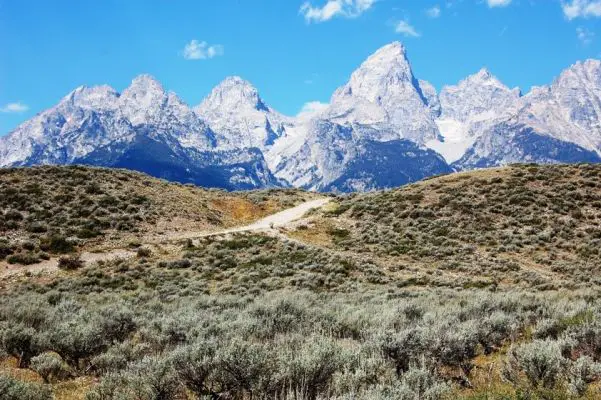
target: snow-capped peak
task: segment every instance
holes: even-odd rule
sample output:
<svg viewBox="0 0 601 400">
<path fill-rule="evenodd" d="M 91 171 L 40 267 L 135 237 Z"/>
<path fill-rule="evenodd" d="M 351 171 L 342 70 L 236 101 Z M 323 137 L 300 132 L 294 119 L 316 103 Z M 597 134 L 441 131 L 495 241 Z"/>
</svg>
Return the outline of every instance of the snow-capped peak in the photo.
<svg viewBox="0 0 601 400">
<path fill-rule="evenodd" d="M 480 80 L 485 81 L 494 78 L 494 77 L 490 71 L 485 67 L 482 68 L 475 74 L 471 76 Z"/>
<path fill-rule="evenodd" d="M 505 85 L 494 75 L 488 69 L 484 67 L 477 72 L 467 77 L 459 82 L 455 87 L 461 87 L 463 88 L 473 86 L 495 86 L 501 89 L 506 91 L 511 90 Z M 447 88 L 453 88 L 452 84 L 451 86 L 447 86 Z"/>
<path fill-rule="evenodd" d="M 109 86 L 105 85 L 90 87 L 84 85 L 78 87 L 63 98 L 59 104 L 59 106 L 68 107 L 77 107 L 85 109 L 98 110 L 112 110 L 116 108 L 119 94 L 116 90 Z"/>
<path fill-rule="evenodd" d="M 131 122 L 134 125 L 146 124 L 158 118 L 160 111 L 164 106 L 167 101 L 168 96 L 160 83 L 150 75 L 144 74 L 136 77 L 128 88 L 123 91 L 120 100 L 123 113 Z"/>
<path fill-rule="evenodd" d="M 381 48 L 369 57 L 351 76 L 350 80 L 347 85 L 335 92 L 332 99 L 333 103 L 349 96 L 366 100 L 372 103 L 381 103 L 384 97 L 397 91 L 399 87 L 406 84 L 413 85 L 415 80 L 410 64 L 407 58 L 405 46 L 398 42 L 394 42 Z"/>
<path fill-rule="evenodd" d="M 419 82 L 414 76 L 405 48 L 400 42 L 394 42 L 381 48 L 373 54 L 352 74 L 348 83 L 333 94 L 328 117 L 338 123 L 349 124 L 359 123 L 381 128 L 386 127 L 387 135 L 392 135 L 388 139 L 402 138 L 409 139 L 421 144 L 438 136 L 438 131 L 434 122 L 437 111 L 436 101 L 432 97 L 432 88 L 424 82 L 428 93 L 424 94 Z M 430 103 L 435 105 L 430 109 Z"/>
<path fill-rule="evenodd" d="M 495 110 L 504 109 L 512 105 L 522 95 L 519 88 L 510 89 L 499 80 L 486 68 L 482 68 L 480 71 L 460 81 L 457 85 L 451 86 L 446 86 L 442 89 L 439 97 L 442 109 L 442 117 L 453 119 L 459 121 L 464 121 L 484 113 L 494 113 Z"/>
<path fill-rule="evenodd" d="M 402 65 L 403 67 L 407 67 L 409 63 L 405 46 L 400 42 L 396 41 L 382 47 L 379 49 L 366 59 L 362 66 L 372 66 L 380 64 L 398 65 Z"/>
<path fill-rule="evenodd" d="M 149 74 L 140 74 L 133 79 L 130 85 L 124 92 L 124 95 L 126 91 L 134 92 L 164 92 L 164 89 L 161 83 L 153 76 Z"/>
<path fill-rule="evenodd" d="M 225 79 L 217 85 L 195 110 L 199 116 L 208 122 L 217 135 L 218 143 L 225 148 L 240 147 L 255 147 L 263 149 L 272 145 L 276 139 L 282 136 L 285 132 L 284 123 L 288 119 L 266 105 L 261 98 L 257 89 L 249 82 L 237 76 L 233 76 Z"/>
<path fill-rule="evenodd" d="M 580 61 L 572 65 L 561 73 L 559 77 L 555 80 L 552 86 L 556 88 L 559 87 L 578 87 L 585 83 L 589 86 L 592 85 L 596 87 L 601 87 L 601 60 L 589 59 L 582 62 Z"/>
<path fill-rule="evenodd" d="M 238 76 L 232 76 L 226 78 L 218 85 L 211 92 L 197 108 L 201 110 L 224 108 L 230 110 L 234 110 L 242 107 L 245 109 L 251 108 L 263 111 L 269 111 L 268 107 L 264 103 L 259 94 L 257 89 L 249 82 Z"/>
<path fill-rule="evenodd" d="M 601 61 L 591 59 L 576 63 L 565 69 L 550 86 L 534 87 L 522 100 L 522 106 L 518 116 L 520 122 L 528 125 L 537 131 L 563 141 L 574 143 L 587 149 L 601 153 Z"/>
<path fill-rule="evenodd" d="M 506 86 L 487 69 L 483 68 L 476 73 L 462 80 L 456 85 L 442 87 L 439 97 L 441 110 L 440 118 L 436 122 L 443 140 L 434 140 L 427 143 L 428 146 L 437 151 L 450 163 L 454 162 L 461 158 L 477 139 L 484 126 L 494 121 L 516 107 L 521 94 L 519 88 L 511 89 Z"/>
</svg>

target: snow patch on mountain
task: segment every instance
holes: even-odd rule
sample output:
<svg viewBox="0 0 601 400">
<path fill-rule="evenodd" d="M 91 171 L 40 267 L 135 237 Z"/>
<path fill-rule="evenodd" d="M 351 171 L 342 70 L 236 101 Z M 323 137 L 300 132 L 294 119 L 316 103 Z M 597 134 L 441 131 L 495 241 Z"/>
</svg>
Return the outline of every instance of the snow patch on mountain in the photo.
<svg viewBox="0 0 601 400">
<path fill-rule="evenodd" d="M 502 83 L 486 69 L 485 68 L 461 81 L 457 85 L 444 87 L 439 96 L 441 112 L 440 116 L 436 121 L 441 137 L 426 142 L 427 146 L 439 152 L 449 163 L 453 163 L 462 157 L 465 153 L 475 142 L 485 128 L 496 121 L 505 119 L 517 105 L 521 93 L 518 88 L 510 89 Z"/>
</svg>

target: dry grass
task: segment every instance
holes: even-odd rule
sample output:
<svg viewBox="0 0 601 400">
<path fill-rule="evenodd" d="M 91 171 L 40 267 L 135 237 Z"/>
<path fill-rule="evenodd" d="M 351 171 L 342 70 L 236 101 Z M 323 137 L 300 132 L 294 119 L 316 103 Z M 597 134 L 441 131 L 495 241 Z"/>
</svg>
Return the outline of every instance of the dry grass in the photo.
<svg viewBox="0 0 601 400">
<path fill-rule="evenodd" d="M 56 400 L 85 400 L 86 396 L 90 389 L 96 385 L 98 380 L 92 377 L 85 376 L 83 377 L 78 377 L 74 379 L 57 383 L 52 385 L 52 390 Z"/>
<path fill-rule="evenodd" d="M 4 358 L 0 358 L 0 374 L 10 376 L 21 381 L 26 382 L 43 383 L 42 378 L 35 372 L 29 369 L 23 369 L 17 367 L 17 359 L 13 357 L 8 357 Z"/>
</svg>

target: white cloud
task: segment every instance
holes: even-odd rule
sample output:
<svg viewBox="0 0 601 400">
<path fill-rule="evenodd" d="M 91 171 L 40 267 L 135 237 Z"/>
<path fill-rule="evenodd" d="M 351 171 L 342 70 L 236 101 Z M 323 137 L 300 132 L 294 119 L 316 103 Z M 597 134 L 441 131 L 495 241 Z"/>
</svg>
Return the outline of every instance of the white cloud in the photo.
<svg viewBox="0 0 601 400">
<path fill-rule="evenodd" d="M 0 108 L 0 112 L 3 113 L 21 113 L 25 112 L 29 110 L 28 106 L 19 102 L 15 102 L 17 103 L 9 103 L 4 106 Z"/>
<path fill-rule="evenodd" d="M 583 45 L 587 45 L 591 43 L 592 42 L 595 35 L 594 32 L 582 27 L 578 27 L 576 30 L 578 39 L 580 40 Z"/>
<path fill-rule="evenodd" d="M 590 17 L 601 17 L 601 0 L 572 0 L 568 1 L 562 1 L 562 7 L 564 15 L 570 20 L 581 17 L 587 18 Z"/>
<path fill-rule="evenodd" d="M 495 7 L 504 7 L 509 5 L 512 1 L 513 0 L 487 0 L 487 2 L 488 6 L 492 8 Z"/>
<path fill-rule="evenodd" d="M 436 18 L 440 17 L 441 13 L 441 9 L 440 6 L 436 5 L 426 10 L 426 13 L 428 17 L 432 18 Z"/>
<path fill-rule="evenodd" d="M 404 36 L 413 37 L 420 37 L 421 35 L 417 32 L 413 26 L 409 24 L 406 20 L 401 20 L 396 24 L 395 31 L 396 33 L 400 33 L 404 35 Z"/>
<path fill-rule="evenodd" d="M 309 119 L 323 111 L 329 106 L 329 104 L 316 101 L 312 101 L 304 104 L 302 108 L 297 115 L 297 119 L 305 120 Z"/>
<path fill-rule="evenodd" d="M 221 45 L 208 45 L 208 43 L 204 41 L 199 41 L 195 39 L 189 42 L 184 48 L 183 53 L 184 58 L 188 60 L 210 59 L 224 54 L 224 47 Z"/>
<path fill-rule="evenodd" d="M 357 17 L 372 7 L 377 0 L 327 0 L 323 6 L 314 6 L 308 1 L 304 2 L 300 9 L 300 12 L 304 17 L 307 22 L 324 22 L 338 16 L 342 17 L 351 18 Z"/>
</svg>

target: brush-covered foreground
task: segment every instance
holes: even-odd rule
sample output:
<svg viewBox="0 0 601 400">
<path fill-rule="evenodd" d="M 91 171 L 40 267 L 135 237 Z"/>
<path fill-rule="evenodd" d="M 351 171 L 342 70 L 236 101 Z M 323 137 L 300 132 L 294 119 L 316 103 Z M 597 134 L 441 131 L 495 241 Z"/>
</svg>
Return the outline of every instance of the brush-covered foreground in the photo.
<svg viewBox="0 0 601 400">
<path fill-rule="evenodd" d="M 330 204 L 276 234 L 250 233 L 210 237 L 167 244 L 142 241 L 135 257 L 75 265 L 47 274 L 29 274 L 5 280 L 0 291 L 0 399 L 168 400 L 173 399 L 421 399 L 595 399 L 601 397 L 601 293 L 598 279 L 601 208 L 601 166 L 518 166 L 442 177 L 387 192 L 336 198 Z M 70 229 L 71 223 L 63 225 L 50 217 L 42 221 L 51 229 Z M 179 190 L 210 196 L 214 192 L 174 185 Z M 214 194 L 246 201 L 251 194 Z M 24 234 L 28 213 L 13 232 Z M 34 170 L 17 170 L 23 182 L 28 173 Z M 296 193 L 294 199 L 310 198 L 308 194 Z M 79 194 L 81 184 L 67 185 Z M 174 214 L 186 208 L 171 204 Z M 120 235 L 113 228 L 102 235 Z M 166 218 L 162 208 L 155 218 Z M 196 218 L 207 218 L 200 210 Z"/>
</svg>

